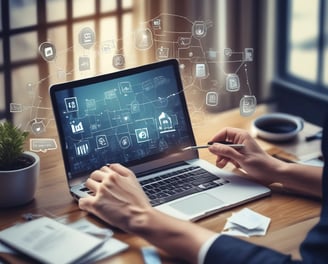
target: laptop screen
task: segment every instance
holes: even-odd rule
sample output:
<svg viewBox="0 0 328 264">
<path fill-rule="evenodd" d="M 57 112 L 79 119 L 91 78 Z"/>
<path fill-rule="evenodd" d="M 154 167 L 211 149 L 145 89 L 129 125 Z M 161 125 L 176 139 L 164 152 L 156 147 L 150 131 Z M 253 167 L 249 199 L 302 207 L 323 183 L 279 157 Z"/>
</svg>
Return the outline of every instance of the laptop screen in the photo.
<svg viewBox="0 0 328 264">
<path fill-rule="evenodd" d="M 81 176 L 109 163 L 120 163 L 128 167 L 134 166 L 146 162 L 151 162 L 175 153 L 181 153 L 181 148 L 195 143 L 184 96 L 177 60 L 168 60 L 152 64 L 86 79 L 53 85 L 50 89 L 50 93 L 65 165 L 69 179 Z"/>
</svg>

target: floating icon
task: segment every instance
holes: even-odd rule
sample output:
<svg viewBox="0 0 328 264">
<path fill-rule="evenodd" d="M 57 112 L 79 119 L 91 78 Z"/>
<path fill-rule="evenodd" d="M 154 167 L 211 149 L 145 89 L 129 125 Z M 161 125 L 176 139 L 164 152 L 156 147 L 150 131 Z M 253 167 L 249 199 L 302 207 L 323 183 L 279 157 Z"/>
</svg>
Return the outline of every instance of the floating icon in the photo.
<svg viewBox="0 0 328 264">
<path fill-rule="evenodd" d="M 213 92 L 208 92 L 206 95 L 206 105 L 211 106 L 217 106 L 218 104 L 218 94 L 219 93 L 215 92 L 211 91 Z"/>
<path fill-rule="evenodd" d="M 253 61 L 253 48 L 245 48 L 245 54 L 244 61 Z"/>
<path fill-rule="evenodd" d="M 114 90 L 109 90 L 104 92 L 104 97 L 106 100 L 110 100 L 117 99 L 116 91 L 113 89 Z"/>
<path fill-rule="evenodd" d="M 101 149 L 107 147 L 108 147 L 109 143 L 108 145 L 108 141 L 106 135 L 97 135 L 96 138 L 97 149 Z"/>
<path fill-rule="evenodd" d="M 49 150 L 53 150 L 57 149 L 57 145 L 55 139 L 49 138 L 31 138 L 30 141 L 30 150 L 36 152 L 46 152 Z"/>
<path fill-rule="evenodd" d="M 102 43 L 102 48 L 101 46 L 102 53 L 107 54 L 111 52 L 115 47 L 115 45 L 114 40 L 108 40 L 110 41 L 106 41 Z"/>
<path fill-rule="evenodd" d="M 230 92 L 235 92 L 239 91 L 240 87 L 240 83 L 239 78 L 237 74 L 231 73 L 232 74 L 228 74 L 226 78 L 226 90 Z"/>
<path fill-rule="evenodd" d="M 154 19 L 152 21 L 152 27 L 154 30 L 158 30 L 161 29 L 161 20 L 158 18 Z"/>
<path fill-rule="evenodd" d="M 66 111 L 69 112 L 77 112 L 79 109 L 77 99 L 77 97 L 69 97 L 64 99 L 66 107 Z"/>
<path fill-rule="evenodd" d="M 158 48 L 156 54 L 157 59 L 160 60 L 164 60 L 168 58 L 169 56 L 169 48 L 161 46 L 161 47 Z"/>
<path fill-rule="evenodd" d="M 88 155 L 90 151 L 89 142 L 87 141 L 83 141 L 81 142 L 80 142 L 76 144 L 75 145 L 75 151 L 77 156 L 84 156 Z"/>
<path fill-rule="evenodd" d="M 82 133 L 84 132 L 84 128 L 82 123 L 81 121 L 76 124 L 74 120 L 71 124 L 71 129 L 73 134 Z"/>
<path fill-rule="evenodd" d="M 173 125 L 171 117 L 167 114 L 163 112 L 159 115 L 158 119 L 159 123 L 159 127 L 160 133 L 164 133 L 168 132 L 175 131 L 175 128 L 174 130 Z"/>
<path fill-rule="evenodd" d="M 83 71 L 90 70 L 90 58 L 87 56 L 82 56 L 80 57 L 79 58 L 79 71 Z"/>
<path fill-rule="evenodd" d="M 178 37 L 178 44 L 180 48 L 189 48 L 189 47 L 191 44 L 191 38 L 187 37 L 180 37 L 182 36 Z"/>
<path fill-rule="evenodd" d="M 207 76 L 206 69 L 206 65 L 203 63 L 198 63 L 196 64 L 195 65 L 195 77 L 198 78 L 205 78 Z"/>
<path fill-rule="evenodd" d="M 137 49 L 144 50 L 148 49 L 153 45 L 153 41 L 152 32 L 151 33 L 150 29 L 147 28 L 145 29 L 141 29 L 137 31 L 135 39 L 135 45 Z"/>
<path fill-rule="evenodd" d="M 211 50 L 210 50 L 206 52 L 207 58 L 209 61 L 213 61 L 217 60 L 217 51 Z"/>
<path fill-rule="evenodd" d="M 205 37 L 207 32 L 207 27 L 204 21 L 195 21 L 193 24 L 192 29 L 192 33 L 193 37 L 199 39 Z"/>
<path fill-rule="evenodd" d="M 224 51 L 224 55 L 227 57 L 231 57 L 232 53 L 232 49 L 230 48 L 225 48 Z"/>
<path fill-rule="evenodd" d="M 121 93 L 126 96 L 128 94 L 133 92 L 131 82 L 129 81 L 123 81 L 125 82 L 120 82 L 119 85 Z"/>
<path fill-rule="evenodd" d="M 152 80 L 145 80 L 147 81 L 143 81 L 142 84 L 142 89 L 147 92 L 151 91 L 154 87 L 154 84 Z"/>
<path fill-rule="evenodd" d="M 90 129 L 90 131 L 95 132 L 98 130 L 99 126 L 97 123 L 91 123 L 89 127 Z"/>
<path fill-rule="evenodd" d="M 17 112 L 21 112 L 23 111 L 23 107 L 22 104 L 14 103 L 10 103 L 10 112 L 13 113 Z"/>
<path fill-rule="evenodd" d="M 153 80 L 155 87 L 163 86 L 168 84 L 170 82 L 169 78 L 168 78 L 164 76 L 157 76 L 153 78 Z"/>
<path fill-rule="evenodd" d="M 138 143 L 142 143 L 148 141 L 149 141 L 149 137 L 148 130 L 147 128 L 142 128 L 138 129 L 135 129 L 136 138 Z"/>
<path fill-rule="evenodd" d="M 138 101 L 134 100 L 135 101 L 131 102 L 131 113 L 136 113 L 140 112 L 140 105 Z"/>
<path fill-rule="evenodd" d="M 96 111 L 96 100 L 94 99 L 85 99 L 86 105 L 87 110 L 90 111 Z"/>
<path fill-rule="evenodd" d="M 248 116 L 252 115 L 255 111 L 257 102 L 256 101 L 256 97 L 251 95 L 244 95 L 240 101 L 240 114 L 243 116 Z"/>
<path fill-rule="evenodd" d="M 82 29 L 79 34 L 79 42 L 82 47 L 86 49 L 89 49 L 94 45 L 95 41 L 95 34 L 93 30 L 89 27 L 86 27 Z"/>
<path fill-rule="evenodd" d="M 131 140 L 129 136 L 122 136 L 119 140 L 119 144 L 122 149 L 126 149 L 130 147 L 131 145 Z"/>
<path fill-rule="evenodd" d="M 113 56 L 112 63 L 113 67 L 114 67 L 119 69 L 124 67 L 125 63 L 125 59 L 123 55 L 121 54 L 117 54 Z"/>
<path fill-rule="evenodd" d="M 47 61 L 53 61 L 56 57 L 56 49 L 54 45 L 52 43 L 48 42 L 43 42 L 39 47 L 39 52 L 44 60 Z"/>
<path fill-rule="evenodd" d="M 31 124 L 31 129 L 34 134 L 37 135 L 41 134 L 41 133 L 45 132 L 45 126 L 43 122 L 41 121 L 35 121 L 35 122 Z"/>
</svg>

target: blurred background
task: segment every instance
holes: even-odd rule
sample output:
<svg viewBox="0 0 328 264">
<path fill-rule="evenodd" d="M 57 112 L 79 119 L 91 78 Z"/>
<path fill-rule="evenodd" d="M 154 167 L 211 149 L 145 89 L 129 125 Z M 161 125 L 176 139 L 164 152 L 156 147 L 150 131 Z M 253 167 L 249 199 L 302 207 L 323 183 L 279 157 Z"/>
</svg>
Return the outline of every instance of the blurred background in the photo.
<svg viewBox="0 0 328 264">
<path fill-rule="evenodd" d="M 97 75 L 171 58 L 176 58 L 179 62 L 189 109 L 194 124 L 199 124 L 203 113 L 210 112 L 219 114 L 225 110 L 239 107 L 242 98 L 249 95 L 257 99 L 255 104 L 268 103 L 276 104 L 278 110 L 299 115 L 311 122 L 321 124 L 328 105 L 328 44 L 328 24 L 327 20 L 328 4 L 325 0 L 221 0 L 39 0 L 0 0 L 0 119 L 10 119 L 37 137 L 47 137 L 47 129 L 54 126 L 51 106 L 48 92 L 49 86 L 55 83 L 91 77 Z"/>
</svg>

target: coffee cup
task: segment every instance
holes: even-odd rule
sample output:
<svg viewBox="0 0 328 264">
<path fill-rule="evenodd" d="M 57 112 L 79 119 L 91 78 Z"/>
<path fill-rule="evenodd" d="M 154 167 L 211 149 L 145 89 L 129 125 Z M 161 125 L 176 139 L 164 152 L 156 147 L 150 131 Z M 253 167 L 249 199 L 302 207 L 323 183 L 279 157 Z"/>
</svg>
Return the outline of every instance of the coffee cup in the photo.
<svg viewBox="0 0 328 264">
<path fill-rule="evenodd" d="M 270 141 L 288 141 L 294 139 L 303 128 L 304 126 L 304 122 L 302 118 L 292 115 L 284 113 L 280 113 L 276 112 L 277 113 L 271 113 L 265 114 L 255 119 L 252 124 L 252 128 L 256 136 L 263 139 Z"/>
</svg>

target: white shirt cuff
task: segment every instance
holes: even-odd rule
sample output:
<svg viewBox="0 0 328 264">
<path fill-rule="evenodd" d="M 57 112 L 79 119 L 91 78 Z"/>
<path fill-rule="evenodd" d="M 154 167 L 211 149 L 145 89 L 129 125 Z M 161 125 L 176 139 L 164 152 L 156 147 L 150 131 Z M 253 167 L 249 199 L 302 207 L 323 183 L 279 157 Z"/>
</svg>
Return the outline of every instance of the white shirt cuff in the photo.
<svg viewBox="0 0 328 264">
<path fill-rule="evenodd" d="M 208 239 L 201 247 L 198 253 L 198 264 L 203 264 L 207 253 L 209 249 L 213 243 L 220 235 L 221 234 L 216 234 Z"/>
</svg>

